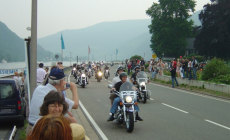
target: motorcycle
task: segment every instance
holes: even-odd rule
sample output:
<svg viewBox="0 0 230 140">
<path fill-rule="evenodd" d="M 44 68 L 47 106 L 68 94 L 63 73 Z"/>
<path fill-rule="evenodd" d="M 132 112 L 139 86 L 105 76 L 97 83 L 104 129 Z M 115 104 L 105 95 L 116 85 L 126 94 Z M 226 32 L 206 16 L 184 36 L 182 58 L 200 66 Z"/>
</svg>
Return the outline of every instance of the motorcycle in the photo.
<svg viewBox="0 0 230 140">
<path fill-rule="evenodd" d="M 148 82 L 147 74 L 143 71 L 142 71 L 138 73 L 136 77 L 137 79 L 137 86 L 139 90 L 139 94 L 138 99 L 143 101 L 143 103 L 146 103 L 148 98 L 149 100 L 150 98 L 150 96 L 146 87 L 146 85 Z"/>
<path fill-rule="evenodd" d="M 79 84 L 82 88 L 86 88 L 84 87 L 88 84 L 88 80 L 85 73 L 82 73 L 79 78 L 78 81 L 78 86 Z"/>
<path fill-rule="evenodd" d="M 71 72 L 71 76 L 72 74 L 76 79 L 76 75 L 77 69 L 74 67 Z"/>
<path fill-rule="evenodd" d="M 105 70 L 104 75 L 105 79 L 108 79 L 109 75 L 109 70 Z"/>
<path fill-rule="evenodd" d="M 104 74 L 100 71 L 99 70 L 96 74 L 97 83 L 98 81 L 99 83 L 102 79 L 102 75 Z"/>
<path fill-rule="evenodd" d="M 128 82 L 126 82 L 121 85 L 120 90 L 119 92 L 115 91 L 113 91 L 113 93 L 120 97 L 121 101 L 119 104 L 118 108 L 115 114 L 114 115 L 115 120 L 119 123 L 121 124 L 125 124 L 127 132 L 132 132 L 134 128 L 134 122 L 136 122 L 136 112 L 134 108 L 134 105 L 138 103 L 136 102 L 137 98 L 137 93 L 135 90 L 135 88 L 132 83 Z M 109 85 L 109 88 L 112 88 L 112 85 Z"/>
</svg>

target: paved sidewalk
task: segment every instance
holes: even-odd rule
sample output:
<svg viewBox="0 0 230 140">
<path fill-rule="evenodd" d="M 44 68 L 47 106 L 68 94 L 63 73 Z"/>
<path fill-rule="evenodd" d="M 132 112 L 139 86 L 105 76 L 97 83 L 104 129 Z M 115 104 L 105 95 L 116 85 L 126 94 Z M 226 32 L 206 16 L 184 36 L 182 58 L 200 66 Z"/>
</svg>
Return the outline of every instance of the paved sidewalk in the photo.
<svg viewBox="0 0 230 140">
<path fill-rule="evenodd" d="M 77 110 L 75 109 L 72 110 L 72 113 L 77 120 L 77 123 L 82 125 L 85 128 L 86 134 L 91 140 L 100 140 L 98 136 L 93 128 L 90 124 L 87 119 L 84 115 L 81 109 L 80 108 L 79 106 Z M 71 99 L 72 97 L 70 90 L 67 90 L 67 97 Z"/>
</svg>

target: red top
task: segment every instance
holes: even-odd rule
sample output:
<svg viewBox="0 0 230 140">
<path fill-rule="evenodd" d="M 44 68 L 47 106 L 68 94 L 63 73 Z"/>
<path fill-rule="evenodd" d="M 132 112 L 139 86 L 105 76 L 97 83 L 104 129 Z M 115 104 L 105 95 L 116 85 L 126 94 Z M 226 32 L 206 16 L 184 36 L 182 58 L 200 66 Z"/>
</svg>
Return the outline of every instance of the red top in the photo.
<svg viewBox="0 0 230 140">
<path fill-rule="evenodd" d="M 174 60 L 172 65 L 174 69 L 175 68 L 177 67 L 177 62 L 175 61 Z"/>
</svg>

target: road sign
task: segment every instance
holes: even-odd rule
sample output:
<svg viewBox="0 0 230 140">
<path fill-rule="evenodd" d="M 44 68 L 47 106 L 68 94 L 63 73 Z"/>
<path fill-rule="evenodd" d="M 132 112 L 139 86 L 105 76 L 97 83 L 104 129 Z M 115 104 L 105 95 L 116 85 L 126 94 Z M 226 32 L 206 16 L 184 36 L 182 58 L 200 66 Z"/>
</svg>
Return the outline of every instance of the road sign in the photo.
<svg viewBox="0 0 230 140">
<path fill-rule="evenodd" d="M 157 56 L 154 52 L 154 54 L 152 54 L 152 58 L 155 59 L 157 58 Z"/>
</svg>

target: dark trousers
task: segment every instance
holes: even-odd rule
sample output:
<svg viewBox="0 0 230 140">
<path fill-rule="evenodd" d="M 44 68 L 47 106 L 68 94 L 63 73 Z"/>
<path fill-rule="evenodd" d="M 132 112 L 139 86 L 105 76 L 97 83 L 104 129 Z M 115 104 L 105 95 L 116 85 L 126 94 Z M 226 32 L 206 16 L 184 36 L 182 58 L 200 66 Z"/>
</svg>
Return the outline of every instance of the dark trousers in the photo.
<svg viewBox="0 0 230 140">
<path fill-rule="evenodd" d="M 174 82 L 176 82 L 177 87 L 179 85 L 177 80 L 176 77 L 172 76 L 171 79 L 172 77 L 172 86 L 174 89 L 175 85 L 174 87 Z"/>
</svg>

